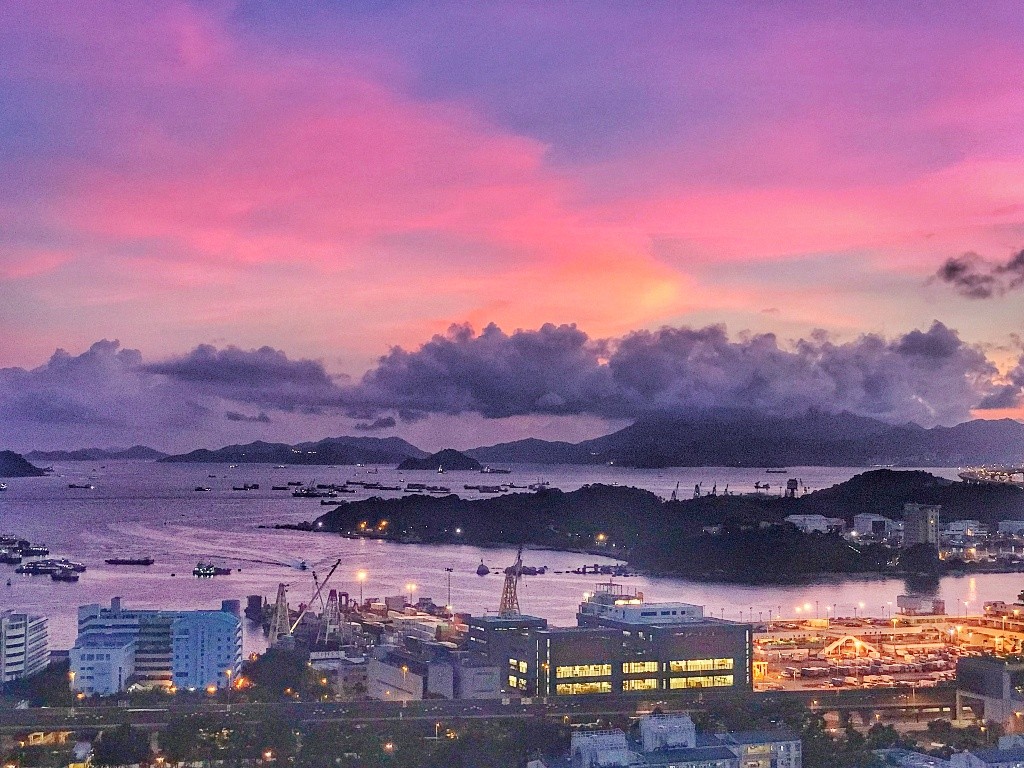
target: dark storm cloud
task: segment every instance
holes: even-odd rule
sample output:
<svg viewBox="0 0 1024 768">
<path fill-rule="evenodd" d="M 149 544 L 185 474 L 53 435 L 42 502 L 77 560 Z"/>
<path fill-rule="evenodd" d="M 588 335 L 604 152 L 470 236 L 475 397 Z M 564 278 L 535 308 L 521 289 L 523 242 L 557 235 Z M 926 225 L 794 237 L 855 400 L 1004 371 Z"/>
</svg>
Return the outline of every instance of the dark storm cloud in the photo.
<svg viewBox="0 0 1024 768">
<path fill-rule="evenodd" d="M 941 281 L 951 285 L 963 296 L 976 299 L 985 299 L 1003 295 L 1024 285 L 1024 250 L 1020 250 L 1005 263 L 996 263 L 971 253 L 949 259 L 940 267 L 935 277 Z"/>
<path fill-rule="evenodd" d="M 506 333 L 492 324 L 478 334 L 467 326 L 455 326 L 412 351 L 394 348 L 356 383 L 340 384 L 316 361 L 290 358 L 279 350 L 200 347 L 173 359 L 146 364 L 136 350 L 122 349 L 117 341 L 100 341 L 76 357 L 60 350 L 36 369 L 0 368 L 0 438 L 21 447 L 76 447 L 178 439 L 180 443 L 250 436 L 272 421 L 279 430 L 305 419 L 307 425 L 335 429 L 340 417 L 356 420 L 359 432 L 384 430 L 437 415 L 477 414 L 489 418 L 546 415 L 580 415 L 610 419 L 630 419 L 658 412 L 745 408 L 766 412 L 845 411 L 898 422 L 911 421 L 926 425 L 955 423 L 969 418 L 972 408 L 1008 408 L 1019 404 L 1024 383 L 1024 361 L 1004 377 L 980 349 L 964 342 L 955 331 L 936 321 L 931 327 L 890 338 L 869 334 L 840 344 L 822 332 L 783 345 L 774 334 L 742 334 L 731 338 L 723 327 L 646 329 L 612 339 L 594 339 L 572 324 Z"/>
<path fill-rule="evenodd" d="M 388 417 L 380 417 L 370 422 L 360 422 L 355 424 L 354 429 L 361 431 L 373 431 L 394 428 L 397 423 L 394 417 L 386 416 Z"/>
<path fill-rule="evenodd" d="M 76 356 L 58 349 L 46 363 L 34 369 L 12 368 L 0 369 L 0 409 L 4 445 L 55 445 L 74 447 L 123 441 L 140 442 L 172 432 L 197 429 L 212 416 L 211 410 L 196 393 L 141 371 L 141 354 L 135 350 L 122 349 L 117 341 L 104 340 L 95 343 L 86 351 Z"/>
<path fill-rule="evenodd" d="M 221 350 L 209 345 L 200 345 L 184 355 L 170 360 L 144 366 L 145 371 L 165 376 L 171 380 L 185 384 L 206 395 L 213 395 L 238 402 L 257 404 L 284 410 L 300 409 L 314 412 L 326 406 L 341 405 L 340 390 L 320 362 L 306 359 L 289 359 L 284 352 L 267 347 L 247 351 L 231 346 Z"/>
<path fill-rule="evenodd" d="M 234 411 L 226 411 L 225 418 L 230 421 L 268 424 L 272 421 L 268 415 L 262 411 L 257 415 L 249 415 Z"/>
<path fill-rule="evenodd" d="M 612 418 L 630 418 L 653 412 L 692 409 L 747 408 L 783 413 L 808 410 L 847 411 L 895 421 L 912 420 L 923 424 L 950 423 L 970 417 L 970 410 L 988 397 L 1000 394 L 997 370 L 982 351 L 962 341 L 956 332 L 937 321 L 927 331 L 915 330 L 890 340 L 874 334 L 838 344 L 821 332 L 784 348 L 773 334 L 743 335 L 732 341 L 722 326 L 636 331 L 618 339 L 594 340 L 573 325 L 550 326 L 507 334 L 491 324 L 478 335 L 466 326 L 455 326 L 445 335 L 435 337 L 413 352 L 395 348 L 345 394 L 347 401 L 369 407 L 444 414 L 478 413 L 490 418 L 535 414 L 589 414 Z"/>
</svg>

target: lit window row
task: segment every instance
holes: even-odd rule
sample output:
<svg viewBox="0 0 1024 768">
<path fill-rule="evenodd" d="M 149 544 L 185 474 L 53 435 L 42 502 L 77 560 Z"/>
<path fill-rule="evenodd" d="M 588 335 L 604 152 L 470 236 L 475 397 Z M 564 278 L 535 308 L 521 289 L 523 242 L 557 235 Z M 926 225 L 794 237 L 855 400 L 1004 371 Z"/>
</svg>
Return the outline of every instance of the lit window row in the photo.
<svg viewBox="0 0 1024 768">
<path fill-rule="evenodd" d="M 610 677 L 612 673 L 612 669 L 611 664 L 590 664 L 588 665 L 564 666 L 558 666 L 556 669 L 556 678 L 562 678 L 595 677 Z"/>
<path fill-rule="evenodd" d="M 622 670 L 624 674 L 649 673 L 655 673 L 659 671 L 659 663 L 656 661 L 646 661 L 642 662 L 626 662 L 622 664 Z"/>
<path fill-rule="evenodd" d="M 556 685 L 556 695 L 575 695 L 599 693 L 611 693 L 611 682 L 586 682 L 584 683 L 564 683 Z"/>
<path fill-rule="evenodd" d="M 731 670 L 735 667 L 733 658 L 718 658 L 716 659 L 694 659 L 673 661 L 669 662 L 669 667 L 670 671 L 675 673 L 682 672 L 703 671 L 724 670 Z"/>
<path fill-rule="evenodd" d="M 668 686 L 672 689 L 716 687 L 728 687 L 733 685 L 734 678 L 733 675 L 722 675 L 720 676 L 700 676 L 677 678 L 670 678 Z"/>
</svg>

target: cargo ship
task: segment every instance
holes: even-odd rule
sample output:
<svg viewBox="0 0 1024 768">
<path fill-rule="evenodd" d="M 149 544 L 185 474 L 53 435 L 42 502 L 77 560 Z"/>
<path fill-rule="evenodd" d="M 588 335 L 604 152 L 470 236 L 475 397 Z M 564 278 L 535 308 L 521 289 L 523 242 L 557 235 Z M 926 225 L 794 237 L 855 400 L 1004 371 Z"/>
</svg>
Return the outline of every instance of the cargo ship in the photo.
<svg viewBox="0 0 1024 768">
<path fill-rule="evenodd" d="M 139 566 L 149 566 L 153 565 L 155 561 L 152 557 L 144 557 L 140 558 L 109 558 L 105 560 L 105 564 L 112 565 Z"/>
</svg>

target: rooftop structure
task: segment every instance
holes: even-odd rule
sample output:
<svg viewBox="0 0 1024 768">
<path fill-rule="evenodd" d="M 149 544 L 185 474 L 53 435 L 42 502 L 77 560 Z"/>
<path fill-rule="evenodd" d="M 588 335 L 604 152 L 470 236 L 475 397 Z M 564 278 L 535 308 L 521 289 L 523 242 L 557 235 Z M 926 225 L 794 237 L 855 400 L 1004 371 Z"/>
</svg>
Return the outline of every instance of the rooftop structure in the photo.
<svg viewBox="0 0 1024 768">
<path fill-rule="evenodd" d="M 703 606 L 679 602 L 645 603 L 643 593 L 628 590 L 625 586 L 612 582 L 596 584 L 594 593 L 586 593 L 577 613 L 577 621 L 580 626 L 609 626 L 613 623 L 628 624 L 675 624 L 702 621 L 704 617 Z"/>
</svg>

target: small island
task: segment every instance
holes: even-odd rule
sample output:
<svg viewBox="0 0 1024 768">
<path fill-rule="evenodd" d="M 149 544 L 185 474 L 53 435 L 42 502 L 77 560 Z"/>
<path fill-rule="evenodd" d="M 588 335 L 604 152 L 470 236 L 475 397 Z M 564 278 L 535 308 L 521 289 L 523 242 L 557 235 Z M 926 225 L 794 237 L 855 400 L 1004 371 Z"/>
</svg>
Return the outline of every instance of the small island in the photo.
<svg viewBox="0 0 1024 768">
<path fill-rule="evenodd" d="M 472 471 L 478 471 L 483 467 L 478 461 L 454 449 L 446 449 L 422 458 L 409 457 L 401 462 L 397 468 L 401 470 L 430 470 L 457 471 L 463 470 Z"/>
<path fill-rule="evenodd" d="M 48 473 L 43 469 L 32 464 L 21 455 L 12 451 L 6 450 L 0 452 L 0 477 L 5 478 L 36 477 L 44 476 Z"/>
</svg>

